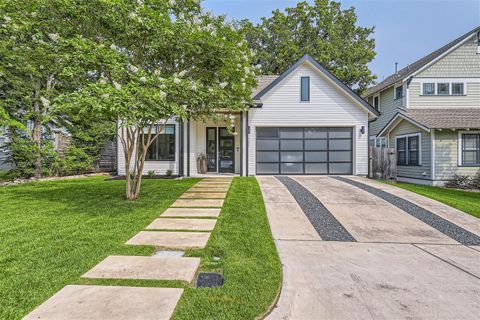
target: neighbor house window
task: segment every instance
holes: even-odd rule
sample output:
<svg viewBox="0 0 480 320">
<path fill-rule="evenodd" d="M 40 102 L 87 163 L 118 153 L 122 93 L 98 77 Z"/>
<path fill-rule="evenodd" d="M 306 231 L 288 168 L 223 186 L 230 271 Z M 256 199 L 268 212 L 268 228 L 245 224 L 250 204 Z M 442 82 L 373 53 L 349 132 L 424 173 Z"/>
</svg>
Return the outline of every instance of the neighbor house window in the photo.
<svg viewBox="0 0 480 320">
<path fill-rule="evenodd" d="M 301 77 L 301 101 L 306 102 L 310 101 L 310 77 Z"/>
<path fill-rule="evenodd" d="M 152 131 L 152 135 L 157 134 L 158 130 L 161 130 L 160 134 L 157 137 L 152 143 L 148 149 L 145 160 L 154 161 L 175 161 L 175 125 L 169 125 L 162 126 L 156 126 Z"/>
<path fill-rule="evenodd" d="M 420 165 L 420 134 L 411 135 L 407 136 L 397 137 L 396 141 L 397 155 L 397 164 L 404 166 L 415 166 Z"/>
<path fill-rule="evenodd" d="M 375 107 L 378 111 L 379 107 L 379 96 L 375 96 L 373 102 L 374 109 Z"/>
<path fill-rule="evenodd" d="M 464 93 L 464 83 L 452 83 L 452 94 L 455 95 L 463 95 Z"/>
<path fill-rule="evenodd" d="M 397 138 L 397 144 L 396 142 L 397 150 L 397 164 L 400 165 L 405 165 L 407 164 L 406 157 L 406 138 Z"/>
<path fill-rule="evenodd" d="M 419 165 L 419 137 L 417 136 L 411 136 L 413 137 L 408 137 L 408 164 L 411 165 Z"/>
<path fill-rule="evenodd" d="M 434 95 L 435 93 L 435 84 L 433 83 L 423 83 L 423 95 Z"/>
<path fill-rule="evenodd" d="M 437 86 L 437 94 L 440 95 L 449 95 L 449 83 L 438 83 Z"/>
<path fill-rule="evenodd" d="M 395 99 L 399 99 L 403 97 L 403 86 L 400 86 L 395 88 Z"/>
<path fill-rule="evenodd" d="M 480 133 L 463 133 L 462 136 L 462 160 L 461 165 L 472 165 L 476 166 L 480 165 Z"/>
</svg>

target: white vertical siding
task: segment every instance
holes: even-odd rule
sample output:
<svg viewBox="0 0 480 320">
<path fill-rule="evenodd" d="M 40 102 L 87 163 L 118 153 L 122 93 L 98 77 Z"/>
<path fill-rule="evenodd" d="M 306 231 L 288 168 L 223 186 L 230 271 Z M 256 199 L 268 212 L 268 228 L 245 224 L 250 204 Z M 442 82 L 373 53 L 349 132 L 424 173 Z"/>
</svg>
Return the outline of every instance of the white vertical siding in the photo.
<svg viewBox="0 0 480 320">
<path fill-rule="evenodd" d="M 262 98 L 263 107 L 249 110 L 249 121 L 250 129 L 248 162 L 250 175 L 254 175 L 256 164 L 255 156 L 256 152 L 256 127 L 269 126 L 273 127 L 280 126 L 303 127 L 307 126 L 316 127 L 327 127 L 331 126 L 344 127 L 353 127 L 354 137 L 354 174 L 365 176 L 368 172 L 368 113 L 349 97 L 336 87 L 323 75 L 306 63 L 290 74 Z M 310 76 L 310 102 L 300 102 L 300 76 Z M 365 126 L 365 134 L 360 133 L 361 126 Z"/>
</svg>

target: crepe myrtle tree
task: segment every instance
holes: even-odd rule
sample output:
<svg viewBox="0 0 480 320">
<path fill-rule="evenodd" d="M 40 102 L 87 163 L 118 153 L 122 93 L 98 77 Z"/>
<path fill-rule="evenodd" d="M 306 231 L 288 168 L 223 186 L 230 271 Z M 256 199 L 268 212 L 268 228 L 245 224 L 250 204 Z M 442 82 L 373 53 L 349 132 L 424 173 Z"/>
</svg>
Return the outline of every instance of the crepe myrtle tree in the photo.
<svg viewBox="0 0 480 320">
<path fill-rule="evenodd" d="M 133 200 L 139 197 L 146 154 L 149 147 L 162 131 L 170 118 L 182 121 L 215 118 L 219 112 L 232 113 L 243 109 L 250 100 L 250 94 L 255 83 L 254 70 L 250 67 L 251 53 L 242 33 L 222 17 L 217 17 L 202 10 L 200 2 L 192 0 L 89 1 L 86 16 L 81 23 L 93 25 L 95 32 L 89 35 L 90 42 L 79 41 L 77 51 L 90 53 L 79 56 L 91 60 L 84 65 L 97 65 L 89 73 L 92 77 L 92 82 L 56 100 L 56 105 L 60 108 L 76 109 L 79 114 L 83 113 L 109 119 L 118 123 L 118 136 L 124 151 L 126 179 L 126 199 Z"/>
</svg>

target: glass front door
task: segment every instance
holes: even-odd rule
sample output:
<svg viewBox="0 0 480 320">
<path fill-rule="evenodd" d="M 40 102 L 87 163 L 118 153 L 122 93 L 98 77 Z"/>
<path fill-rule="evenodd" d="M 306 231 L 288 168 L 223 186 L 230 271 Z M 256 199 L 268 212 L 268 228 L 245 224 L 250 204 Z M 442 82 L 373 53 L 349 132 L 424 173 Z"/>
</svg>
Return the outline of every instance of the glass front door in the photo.
<svg viewBox="0 0 480 320">
<path fill-rule="evenodd" d="M 216 172 L 217 170 L 217 128 L 215 128 L 209 127 L 211 128 L 206 128 L 206 138 L 207 136 L 206 145 L 207 169 L 208 172 Z"/>
<path fill-rule="evenodd" d="M 234 142 L 234 136 L 228 133 L 227 128 L 219 128 L 219 172 L 230 173 L 234 173 L 234 161 L 235 157 Z"/>
</svg>

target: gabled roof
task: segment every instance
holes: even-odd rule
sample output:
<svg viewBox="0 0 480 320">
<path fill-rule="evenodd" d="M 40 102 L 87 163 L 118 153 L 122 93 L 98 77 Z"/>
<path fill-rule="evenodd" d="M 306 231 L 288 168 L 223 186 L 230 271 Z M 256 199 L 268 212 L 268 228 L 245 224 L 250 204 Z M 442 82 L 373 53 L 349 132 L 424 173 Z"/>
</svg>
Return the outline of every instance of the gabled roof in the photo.
<svg viewBox="0 0 480 320">
<path fill-rule="evenodd" d="M 401 120 L 405 120 L 426 131 L 430 131 L 432 129 L 476 129 L 480 128 L 480 108 L 459 108 L 414 108 L 407 111 L 401 111 L 396 114 L 379 133 L 378 136 L 380 136 L 387 132 L 391 131 Z"/>
<path fill-rule="evenodd" d="M 291 67 L 286 71 L 282 74 L 274 79 L 270 78 L 272 81 L 262 89 L 257 92 L 253 97 L 254 100 L 259 100 L 268 92 L 273 88 L 280 82 L 300 66 L 306 62 L 308 62 L 314 66 L 317 70 L 325 75 L 329 79 L 339 87 L 347 94 L 373 115 L 378 116 L 379 112 L 342 82 L 318 62 L 309 55 L 307 54 L 300 59 Z"/>
<path fill-rule="evenodd" d="M 387 88 L 399 81 L 404 80 L 432 62 L 458 45 L 462 43 L 473 35 L 480 31 L 480 26 L 479 26 L 447 44 L 424 57 L 418 60 L 395 73 L 387 77 L 387 78 L 368 90 L 364 96 L 367 97 L 377 92 Z"/>
</svg>

